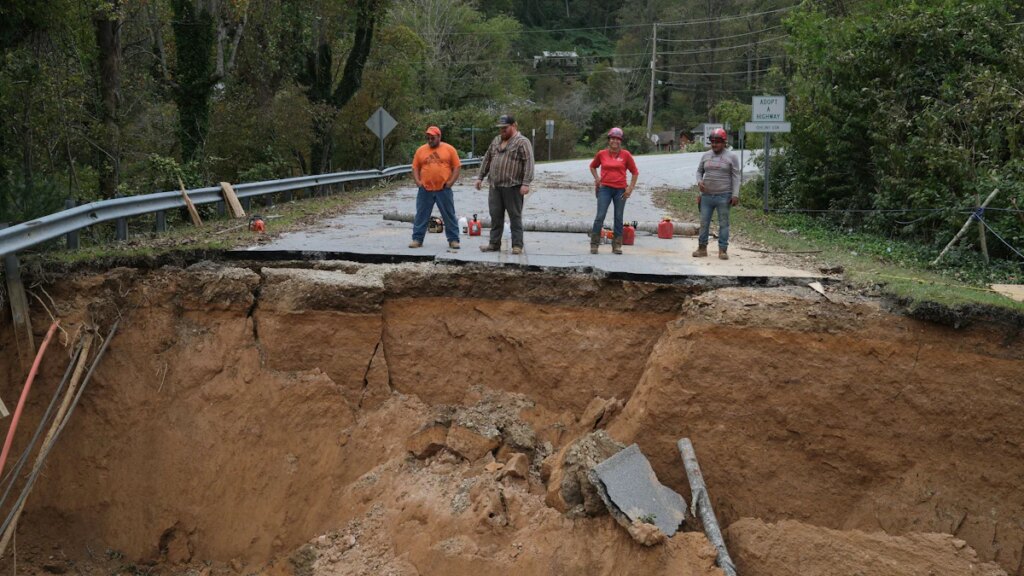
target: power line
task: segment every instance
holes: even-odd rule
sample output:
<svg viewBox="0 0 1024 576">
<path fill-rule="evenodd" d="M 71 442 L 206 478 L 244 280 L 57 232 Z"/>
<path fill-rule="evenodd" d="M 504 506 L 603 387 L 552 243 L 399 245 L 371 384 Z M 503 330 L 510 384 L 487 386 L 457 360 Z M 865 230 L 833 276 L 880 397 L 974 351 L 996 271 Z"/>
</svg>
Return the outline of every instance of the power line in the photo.
<svg viewBox="0 0 1024 576">
<path fill-rule="evenodd" d="M 686 51 L 658 52 L 658 56 L 677 55 L 706 54 L 754 46 L 776 41 L 789 36 L 785 34 L 750 43 L 739 45 L 705 48 Z M 529 64 L 533 62 L 534 58 L 517 58 L 513 59 L 491 59 L 461 62 L 453 62 L 452 65 L 461 65 L 459 66 L 494 63 L 516 63 Z M 649 51 L 634 53 L 611 53 L 584 55 L 576 57 L 581 60 L 603 58 L 615 58 L 645 56 L 651 56 Z M 424 64 L 429 62 L 422 60 L 418 62 Z"/>
<path fill-rule="evenodd" d="M 530 34 L 555 33 L 601 30 L 613 30 L 635 28 L 646 28 L 651 26 L 654 22 L 649 23 L 609 25 L 603 26 L 550 29 L 526 29 L 517 31 L 497 32 L 481 32 L 477 31 L 451 32 L 446 35 L 471 36 L 484 36 Z M 789 11 L 801 6 L 803 2 L 798 3 L 782 8 L 755 13 L 723 17 L 661 22 L 656 22 L 658 26 L 682 26 L 713 23 L 740 20 Z M 435 36 L 439 34 L 427 34 L 424 36 Z"/>
<path fill-rule="evenodd" d="M 779 58 L 780 54 L 767 54 L 755 57 L 726 60 L 718 60 L 713 63 L 716 65 L 721 64 L 742 63 Z M 701 66 L 706 66 L 710 63 L 704 62 L 687 62 L 689 63 L 671 64 L 661 64 L 660 69 L 687 68 Z"/>
<path fill-rule="evenodd" d="M 688 39 L 678 39 L 658 38 L 659 42 L 674 43 L 688 43 L 711 42 L 721 40 L 743 37 L 760 34 L 769 31 L 783 28 L 782 24 L 758 30 L 737 34 L 712 38 Z"/>
<path fill-rule="evenodd" d="M 747 70 L 731 72 L 679 72 L 657 69 L 656 72 L 664 74 L 683 76 L 721 76 L 742 75 L 769 72 L 771 68 L 767 68 L 761 69 L 747 71 Z"/>
<path fill-rule="evenodd" d="M 735 49 L 755 46 L 787 38 L 788 34 L 781 35 L 758 41 L 746 44 L 723 47 L 718 47 L 706 49 L 702 49 L 687 51 L 659 52 L 659 55 L 684 55 L 710 53 Z"/>
</svg>

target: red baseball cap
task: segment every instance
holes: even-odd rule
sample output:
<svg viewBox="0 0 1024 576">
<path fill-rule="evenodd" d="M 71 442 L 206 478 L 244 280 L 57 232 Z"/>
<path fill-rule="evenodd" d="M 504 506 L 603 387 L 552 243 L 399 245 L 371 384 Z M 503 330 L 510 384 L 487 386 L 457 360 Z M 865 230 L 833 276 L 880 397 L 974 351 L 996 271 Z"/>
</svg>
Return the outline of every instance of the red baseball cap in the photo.
<svg viewBox="0 0 1024 576">
<path fill-rule="evenodd" d="M 441 130 L 436 126 L 431 126 L 427 128 L 425 132 L 426 134 L 440 137 L 441 135 Z"/>
</svg>

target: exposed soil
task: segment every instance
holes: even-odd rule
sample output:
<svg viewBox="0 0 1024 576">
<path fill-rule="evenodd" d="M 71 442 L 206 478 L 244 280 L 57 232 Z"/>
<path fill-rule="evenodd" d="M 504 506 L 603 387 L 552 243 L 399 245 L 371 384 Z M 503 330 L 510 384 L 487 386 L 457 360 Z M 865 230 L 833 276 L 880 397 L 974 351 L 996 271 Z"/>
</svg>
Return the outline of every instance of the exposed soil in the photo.
<svg viewBox="0 0 1024 576">
<path fill-rule="evenodd" d="M 46 357 L 12 452 L 19 454 L 67 366 L 70 342 L 84 325 L 122 325 L 29 500 L 17 537 L 19 572 L 103 574 L 130 571 L 313 576 L 323 574 L 719 574 L 713 549 L 692 521 L 664 544 L 643 547 L 610 517 L 570 514 L 551 505 L 548 458 L 601 427 L 618 443 L 639 443 L 662 482 L 690 498 L 675 442 L 692 437 L 718 514 L 742 574 L 1020 574 L 1024 555 L 1024 347 L 1015 328 L 981 321 L 961 331 L 888 313 L 871 300 L 835 293 L 830 302 L 803 287 L 713 289 L 605 281 L 587 276 L 420 265 L 364 265 L 322 261 L 314 267 L 233 267 L 214 263 L 146 270 L 126 268 L 54 278 L 45 288 L 68 332 Z M 0 320 L 0 394 L 11 407 L 24 377 L 7 317 Z M 49 324 L 42 308 L 32 311 L 37 333 Z"/>
</svg>

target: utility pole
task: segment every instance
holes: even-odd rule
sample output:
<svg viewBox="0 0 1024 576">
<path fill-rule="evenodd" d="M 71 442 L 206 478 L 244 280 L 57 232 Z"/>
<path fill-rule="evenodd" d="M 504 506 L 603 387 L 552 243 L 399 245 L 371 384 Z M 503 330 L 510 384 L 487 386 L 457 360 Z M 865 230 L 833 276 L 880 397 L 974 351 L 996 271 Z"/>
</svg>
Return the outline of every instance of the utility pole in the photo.
<svg viewBox="0 0 1024 576">
<path fill-rule="evenodd" d="M 652 54 L 650 67 L 651 71 L 651 79 L 649 97 L 649 105 L 647 123 L 647 129 L 648 137 L 653 131 L 654 100 L 656 64 L 657 44 L 657 21 L 652 26 Z"/>
</svg>

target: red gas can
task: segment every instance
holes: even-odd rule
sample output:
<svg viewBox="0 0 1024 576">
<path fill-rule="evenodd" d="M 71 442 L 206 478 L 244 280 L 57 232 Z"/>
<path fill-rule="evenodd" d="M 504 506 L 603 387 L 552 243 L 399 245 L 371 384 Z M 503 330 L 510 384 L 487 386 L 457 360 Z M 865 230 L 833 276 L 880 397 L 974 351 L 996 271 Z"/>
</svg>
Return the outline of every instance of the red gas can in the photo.
<svg viewBox="0 0 1024 576">
<path fill-rule="evenodd" d="M 623 228 L 623 236 L 622 240 L 624 245 L 634 245 L 635 237 L 635 224 L 630 224 L 626 223 Z"/>
<path fill-rule="evenodd" d="M 482 232 L 481 222 L 478 219 L 477 214 L 474 214 L 472 220 L 468 222 L 468 234 L 471 236 L 480 236 Z"/>
<path fill-rule="evenodd" d="M 674 228 L 670 218 L 664 218 L 662 222 L 659 223 L 658 228 L 658 237 L 662 239 L 673 239 Z"/>
</svg>

